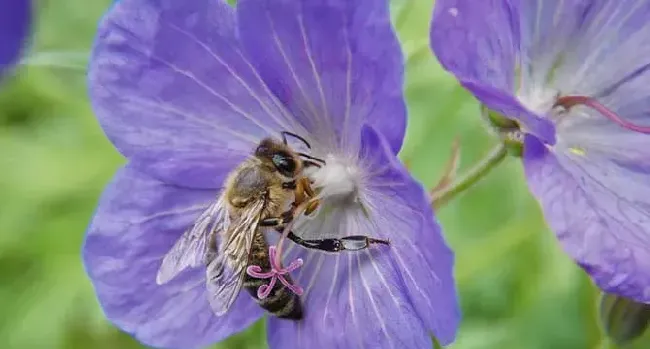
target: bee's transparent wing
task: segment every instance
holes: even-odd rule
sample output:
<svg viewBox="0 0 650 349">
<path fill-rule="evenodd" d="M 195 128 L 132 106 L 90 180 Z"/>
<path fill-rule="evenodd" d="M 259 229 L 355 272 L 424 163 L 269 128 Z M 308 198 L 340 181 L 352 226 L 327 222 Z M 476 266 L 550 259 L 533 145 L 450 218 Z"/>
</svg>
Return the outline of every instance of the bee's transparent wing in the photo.
<svg viewBox="0 0 650 349">
<path fill-rule="evenodd" d="M 207 268 L 207 279 L 206 279 L 209 301 L 216 315 L 220 316 L 226 313 L 237 297 L 241 288 L 248 264 L 248 259 L 253 239 L 258 227 L 265 204 L 265 200 L 259 200 L 250 204 L 237 220 L 233 220 L 227 228 L 224 238 L 219 240 L 218 255 L 209 264 Z"/>
<path fill-rule="evenodd" d="M 220 198 L 206 209 L 189 229 L 184 232 L 184 233 L 165 256 L 158 271 L 156 282 L 159 284 L 165 284 L 185 269 L 189 267 L 196 267 L 208 264 L 208 256 L 211 240 L 211 236 L 220 232 L 227 223 L 227 209 L 224 203 L 224 199 Z"/>
</svg>

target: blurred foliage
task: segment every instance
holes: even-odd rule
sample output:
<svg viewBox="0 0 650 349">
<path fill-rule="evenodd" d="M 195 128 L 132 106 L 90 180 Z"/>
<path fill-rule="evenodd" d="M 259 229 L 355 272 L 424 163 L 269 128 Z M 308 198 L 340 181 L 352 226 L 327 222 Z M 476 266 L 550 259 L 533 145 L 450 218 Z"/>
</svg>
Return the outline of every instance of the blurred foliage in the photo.
<svg viewBox="0 0 650 349">
<path fill-rule="evenodd" d="M 80 250 L 85 230 L 103 188 L 123 160 L 104 136 L 91 111 L 84 85 L 83 70 L 30 65 L 20 67 L 14 76 L 4 82 L 0 97 L 0 278 L 0 348 L 56 348 L 77 349 L 142 348 L 138 343 L 109 324 L 102 314 L 80 260 Z M 570 261 L 545 226 L 539 209 L 528 193 L 519 162 L 510 158 L 468 192 L 460 196 L 438 212 L 448 240 L 457 253 L 456 273 L 465 321 L 454 349 L 526 348 L 585 349 L 607 348 L 598 325 L 596 312 L 597 292 L 583 272 Z M 433 1 L 395 0 L 393 8 L 394 20 L 407 57 L 406 93 L 410 115 L 407 140 L 401 154 L 417 178 L 431 185 L 441 173 L 455 137 L 459 137 L 462 145 L 461 172 L 480 159 L 496 141 L 483 127 L 477 104 L 435 61 L 428 44 L 428 29 Z M 110 4 L 109 0 L 40 0 L 29 56 L 44 52 L 86 55 L 90 50 L 97 21 Z M 260 323 L 221 344 L 217 348 L 265 348 L 264 324 Z M 643 348 L 650 342 L 646 337 L 628 348 Z"/>
</svg>

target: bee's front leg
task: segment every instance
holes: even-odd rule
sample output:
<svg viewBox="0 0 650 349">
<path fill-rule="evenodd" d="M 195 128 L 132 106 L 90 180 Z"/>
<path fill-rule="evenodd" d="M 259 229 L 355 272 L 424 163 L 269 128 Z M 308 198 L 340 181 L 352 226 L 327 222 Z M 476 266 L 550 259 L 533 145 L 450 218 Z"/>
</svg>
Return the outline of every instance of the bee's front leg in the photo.
<svg viewBox="0 0 650 349">
<path fill-rule="evenodd" d="M 310 179 L 306 177 L 301 177 L 296 183 L 296 187 L 294 191 L 295 198 L 292 204 L 294 210 L 301 204 L 305 201 L 311 199 L 311 201 L 306 208 L 303 215 L 309 216 L 320 206 L 320 201 L 316 199 L 312 199 L 315 197 L 315 193 L 311 187 Z"/>
<path fill-rule="evenodd" d="M 297 188 L 295 193 L 296 199 L 291 205 L 291 209 L 281 214 L 280 217 L 271 217 L 263 219 L 260 221 L 259 225 L 263 227 L 274 227 L 283 226 L 287 224 L 291 223 L 296 216 L 296 208 L 307 199 L 306 195 L 307 191 L 302 190 L 303 186 L 303 181 L 298 182 Z M 304 213 L 307 216 L 314 212 L 320 204 L 319 200 L 312 199 L 311 202 L 308 203 Z M 294 185 L 297 183 L 293 181 Z"/>
<path fill-rule="evenodd" d="M 295 190 L 296 188 L 296 181 L 294 180 L 293 180 L 286 182 L 282 183 L 282 188 L 284 189 L 291 190 Z"/>
<path fill-rule="evenodd" d="M 285 212 L 279 217 L 271 217 L 263 219 L 259 222 L 259 226 L 266 227 L 278 227 L 283 226 L 289 223 L 293 220 L 294 216 L 294 214 L 293 210 L 290 210 Z"/>
</svg>

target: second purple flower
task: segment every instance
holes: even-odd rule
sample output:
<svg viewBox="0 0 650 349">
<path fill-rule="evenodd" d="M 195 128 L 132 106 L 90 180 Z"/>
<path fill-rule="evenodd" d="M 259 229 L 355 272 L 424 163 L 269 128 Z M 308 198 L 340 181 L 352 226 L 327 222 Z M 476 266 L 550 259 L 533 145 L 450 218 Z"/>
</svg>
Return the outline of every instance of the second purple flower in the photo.
<svg viewBox="0 0 650 349">
<path fill-rule="evenodd" d="M 523 161 L 529 186 L 541 205 L 547 222 L 567 251 L 604 291 L 646 303 L 650 302 L 650 153 L 650 57 L 650 2 L 631 0 L 611 1 L 507 0 L 437 0 L 431 31 L 432 46 L 442 65 L 448 70 L 489 109 L 507 119 L 505 130 L 520 138 L 523 146 Z"/>
</svg>

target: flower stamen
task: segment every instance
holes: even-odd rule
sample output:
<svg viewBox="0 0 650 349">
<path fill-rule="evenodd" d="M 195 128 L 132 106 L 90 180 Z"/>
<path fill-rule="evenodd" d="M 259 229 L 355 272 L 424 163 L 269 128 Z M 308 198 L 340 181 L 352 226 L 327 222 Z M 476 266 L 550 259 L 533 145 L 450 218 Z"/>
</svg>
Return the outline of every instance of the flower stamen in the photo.
<svg viewBox="0 0 650 349">
<path fill-rule="evenodd" d="M 282 235 L 276 246 L 269 246 L 269 258 L 271 265 L 271 271 L 264 273 L 259 265 L 252 265 L 248 267 L 246 271 L 249 276 L 261 279 L 271 279 L 268 285 L 261 285 L 257 290 L 258 299 L 264 299 L 268 296 L 278 280 L 298 296 L 302 295 L 304 291 L 299 285 L 291 284 L 284 276 L 303 265 L 303 260 L 299 258 L 290 263 L 289 267 L 285 268 L 282 267 L 282 246 L 293 226 L 295 218 L 284 227 Z M 311 200 L 305 200 L 296 207 L 294 211 L 294 217 L 300 216 L 312 202 Z"/>
<path fill-rule="evenodd" d="M 304 291 L 300 286 L 292 284 L 283 276 L 286 275 L 303 265 L 303 260 L 299 258 L 290 263 L 288 267 L 284 268 L 277 263 L 276 254 L 276 246 L 269 246 L 269 258 L 271 265 L 271 271 L 267 272 L 262 272 L 261 266 L 257 265 L 252 265 L 247 267 L 246 271 L 249 276 L 260 279 L 271 279 L 269 284 L 260 286 L 257 291 L 257 295 L 258 299 L 263 299 L 267 298 L 278 280 L 285 286 L 298 296 L 302 295 Z"/>
<path fill-rule="evenodd" d="M 561 106 L 567 110 L 576 105 L 584 105 L 590 107 L 617 124 L 625 128 L 639 133 L 650 134 L 650 126 L 644 126 L 635 124 L 622 118 L 599 102 L 592 98 L 585 96 L 574 95 L 572 96 L 563 96 L 558 98 L 554 106 Z"/>
</svg>

